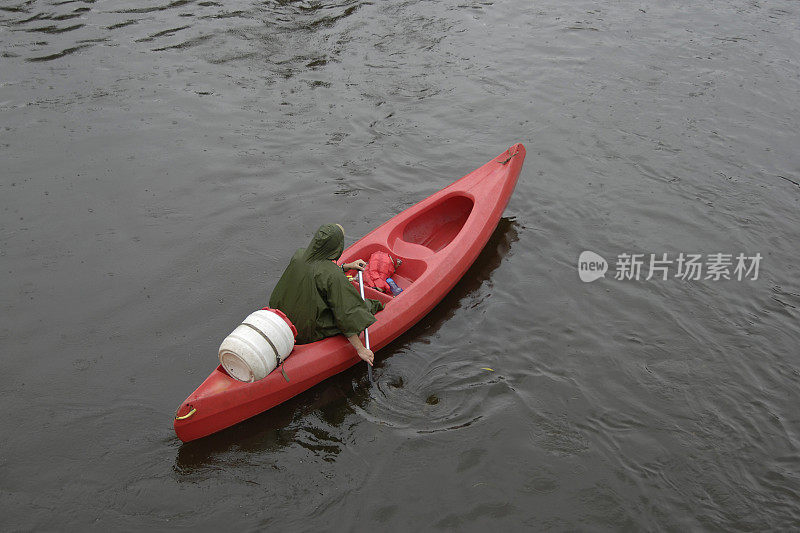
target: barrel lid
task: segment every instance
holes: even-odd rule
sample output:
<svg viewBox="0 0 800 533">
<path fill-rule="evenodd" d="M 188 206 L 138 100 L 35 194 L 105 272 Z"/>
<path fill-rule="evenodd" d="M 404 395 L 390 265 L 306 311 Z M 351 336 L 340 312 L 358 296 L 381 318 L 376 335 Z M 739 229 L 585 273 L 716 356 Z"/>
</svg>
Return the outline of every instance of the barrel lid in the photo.
<svg viewBox="0 0 800 533">
<path fill-rule="evenodd" d="M 282 318 L 287 324 L 290 328 L 296 340 L 298 333 L 296 328 L 289 318 L 281 310 L 265 307 L 261 309 L 270 311 L 276 314 Z"/>
</svg>

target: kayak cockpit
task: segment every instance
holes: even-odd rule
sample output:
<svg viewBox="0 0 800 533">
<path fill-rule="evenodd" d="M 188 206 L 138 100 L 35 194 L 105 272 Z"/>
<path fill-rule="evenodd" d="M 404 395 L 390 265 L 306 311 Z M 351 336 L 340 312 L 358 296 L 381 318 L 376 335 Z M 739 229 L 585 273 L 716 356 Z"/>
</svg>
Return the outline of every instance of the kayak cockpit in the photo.
<svg viewBox="0 0 800 533">
<path fill-rule="evenodd" d="M 467 196 L 459 194 L 447 197 L 429 206 L 424 210 L 417 214 L 406 223 L 395 228 L 389 235 L 389 245 L 393 248 L 400 248 L 413 249 L 419 247 L 427 250 L 418 249 L 418 253 L 428 254 L 438 252 L 452 242 L 461 231 L 473 209 L 474 205 L 473 199 Z"/>
</svg>

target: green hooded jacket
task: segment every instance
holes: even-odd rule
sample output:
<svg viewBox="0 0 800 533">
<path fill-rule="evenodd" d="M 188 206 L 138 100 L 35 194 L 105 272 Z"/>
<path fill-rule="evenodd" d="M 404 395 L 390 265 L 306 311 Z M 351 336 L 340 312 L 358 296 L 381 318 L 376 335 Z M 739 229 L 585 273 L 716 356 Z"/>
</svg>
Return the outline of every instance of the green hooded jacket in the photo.
<svg viewBox="0 0 800 533">
<path fill-rule="evenodd" d="M 344 249 L 344 234 L 337 224 L 325 224 L 318 229 L 307 248 L 297 251 L 272 292 L 269 302 L 270 307 L 278 309 L 286 314 L 298 330 L 297 344 L 311 343 L 341 333 L 347 337 L 358 334 L 376 321 L 374 314 L 384 307 L 379 301 L 369 299 L 365 302 L 335 261 L 339 259 Z"/>
</svg>

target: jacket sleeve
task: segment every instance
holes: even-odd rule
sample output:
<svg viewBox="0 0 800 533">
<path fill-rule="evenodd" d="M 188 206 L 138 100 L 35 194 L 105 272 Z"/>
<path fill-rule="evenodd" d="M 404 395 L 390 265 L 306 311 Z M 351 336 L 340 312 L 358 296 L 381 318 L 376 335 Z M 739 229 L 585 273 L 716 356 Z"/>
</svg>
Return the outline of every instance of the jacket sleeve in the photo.
<svg viewBox="0 0 800 533">
<path fill-rule="evenodd" d="M 360 333 L 376 321 L 375 316 L 370 312 L 370 308 L 379 308 L 373 304 L 365 302 L 344 275 L 338 271 L 326 273 L 325 280 L 325 300 L 332 312 L 336 326 L 344 336 L 349 337 Z"/>
</svg>

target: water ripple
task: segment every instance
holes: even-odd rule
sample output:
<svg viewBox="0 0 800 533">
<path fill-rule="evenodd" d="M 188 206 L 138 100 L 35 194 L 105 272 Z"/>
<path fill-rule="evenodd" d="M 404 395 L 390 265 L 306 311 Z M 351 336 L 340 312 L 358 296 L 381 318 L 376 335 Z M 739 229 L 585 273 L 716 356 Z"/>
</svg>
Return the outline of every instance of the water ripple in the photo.
<svg viewBox="0 0 800 533">
<path fill-rule="evenodd" d="M 85 45 L 76 46 L 68 48 L 56 53 L 43 56 L 29 57 L 31 58 L 26 59 L 31 62 L 42 62 L 55 60 L 77 52 L 83 49 L 91 46 L 91 44 L 83 44 Z"/>
<path fill-rule="evenodd" d="M 115 11 L 116 13 L 133 14 L 143 14 L 161 11 L 165 11 L 193 3 L 193 0 L 176 0 L 176 1 L 166 4 L 148 7 L 132 8 Z"/>
</svg>

